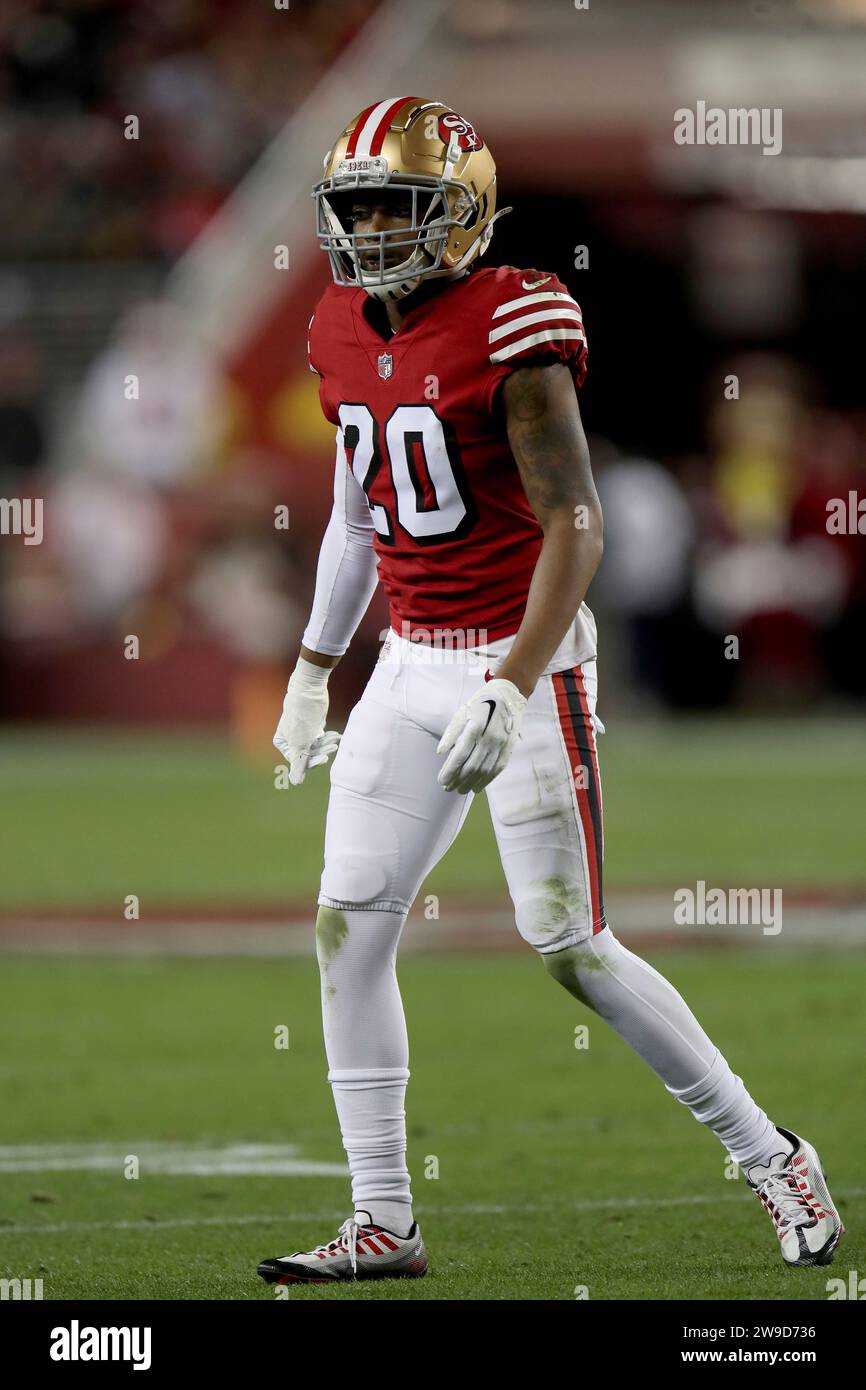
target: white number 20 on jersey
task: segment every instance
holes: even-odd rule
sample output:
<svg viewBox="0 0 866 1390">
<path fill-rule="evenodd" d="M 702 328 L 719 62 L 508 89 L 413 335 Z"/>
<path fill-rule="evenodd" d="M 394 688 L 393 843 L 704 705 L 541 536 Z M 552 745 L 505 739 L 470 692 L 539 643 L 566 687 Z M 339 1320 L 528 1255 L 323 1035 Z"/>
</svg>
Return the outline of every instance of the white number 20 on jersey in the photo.
<svg viewBox="0 0 866 1390">
<path fill-rule="evenodd" d="M 476 510 L 465 481 L 456 441 L 429 405 L 399 405 L 385 424 L 384 439 L 395 494 L 397 523 L 420 545 L 433 545 L 460 538 L 470 530 L 476 519 Z M 394 522 L 386 506 L 371 501 L 369 491 L 384 461 L 380 441 L 380 426 L 366 405 L 342 403 L 339 408 L 340 430 L 338 446 L 366 495 L 376 530 L 382 541 L 393 545 L 395 538 Z M 425 498 L 424 486 L 415 463 L 415 449 L 421 451 L 435 499 L 433 507 Z"/>
</svg>

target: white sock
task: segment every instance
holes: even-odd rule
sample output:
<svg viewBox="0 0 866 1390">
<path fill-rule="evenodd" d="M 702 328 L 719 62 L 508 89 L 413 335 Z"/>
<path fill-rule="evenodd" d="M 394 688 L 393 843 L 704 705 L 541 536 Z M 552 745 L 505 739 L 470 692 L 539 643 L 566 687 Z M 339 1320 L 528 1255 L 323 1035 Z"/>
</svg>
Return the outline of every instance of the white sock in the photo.
<svg viewBox="0 0 866 1390">
<path fill-rule="evenodd" d="M 570 950 L 542 957 L 549 972 L 579 998 L 594 1008 L 660 1077 L 669 1092 L 689 1108 L 697 1120 L 710 1128 L 741 1168 L 768 1161 L 771 1155 L 791 1147 L 747 1092 L 740 1077 L 735 1075 L 674 987 L 658 971 L 628 949 L 607 928 Z"/>
<path fill-rule="evenodd" d="M 358 909 L 322 909 L 317 920 L 317 951 L 321 972 L 323 1029 L 332 1090 L 352 1182 L 352 1198 L 355 1209 L 370 1213 L 371 1221 L 401 1235 L 413 1225 L 410 1178 L 406 1164 L 405 1092 L 408 1079 L 408 1037 L 395 968 L 397 947 L 406 914 Z"/>
<path fill-rule="evenodd" d="M 352 1198 L 355 1208 L 369 1211 L 373 1220 L 379 1220 L 372 1209 L 382 1202 L 398 1204 L 406 1212 L 399 1225 L 411 1226 L 413 1219 L 409 1176 L 406 1164 L 406 1133 L 404 1101 L 409 1068 L 394 1068 L 329 1070 L 328 1079 L 331 1084 L 352 1180 Z"/>
<path fill-rule="evenodd" d="M 710 1128 L 740 1168 L 745 1170 L 756 1164 L 766 1165 L 775 1154 L 793 1152 L 793 1147 L 757 1105 L 746 1090 L 741 1078 L 734 1074 L 722 1054 L 717 1052 L 714 1062 L 704 1077 L 694 1086 L 680 1090 L 667 1086 L 671 1094 L 688 1107 L 697 1120 Z"/>
<path fill-rule="evenodd" d="M 403 1238 L 407 1237 L 414 1222 L 411 1204 L 377 1200 L 355 1211 L 355 1220 L 363 1220 L 363 1224 L 372 1224 L 380 1226 L 386 1230 Z"/>
</svg>

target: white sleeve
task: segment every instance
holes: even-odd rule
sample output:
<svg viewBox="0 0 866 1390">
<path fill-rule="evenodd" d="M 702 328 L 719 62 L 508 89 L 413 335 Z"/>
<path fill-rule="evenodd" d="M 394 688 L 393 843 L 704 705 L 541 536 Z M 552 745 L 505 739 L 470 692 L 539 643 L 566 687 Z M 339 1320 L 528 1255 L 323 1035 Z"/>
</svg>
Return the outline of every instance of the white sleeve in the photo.
<svg viewBox="0 0 866 1390">
<path fill-rule="evenodd" d="M 343 656 L 368 607 L 378 579 L 373 541 L 375 530 L 365 494 L 348 466 L 339 433 L 334 484 L 334 506 L 319 552 L 313 607 L 301 641 L 305 647 L 328 656 Z"/>
</svg>

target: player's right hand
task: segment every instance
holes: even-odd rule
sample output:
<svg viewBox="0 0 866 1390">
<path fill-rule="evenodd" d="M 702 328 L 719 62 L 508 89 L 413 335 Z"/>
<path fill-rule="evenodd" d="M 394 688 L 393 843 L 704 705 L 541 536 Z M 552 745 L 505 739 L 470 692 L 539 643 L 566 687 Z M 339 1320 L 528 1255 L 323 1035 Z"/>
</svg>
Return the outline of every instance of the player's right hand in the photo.
<svg viewBox="0 0 866 1390">
<path fill-rule="evenodd" d="M 504 768 L 519 736 L 522 717 L 528 699 L 510 680 L 494 677 L 478 689 L 456 712 L 441 738 L 436 751 L 447 756 L 437 778 L 446 791 L 455 791 L 462 794 L 483 790 Z"/>
<path fill-rule="evenodd" d="M 303 783 L 307 769 L 326 763 L 338 747 L 341 736 L 338 732 L 324 730 L 329 704 L 327 685 L 330 669 L 317 667 L 306 661 L 300 662 L 290 678 L 283 706 L 283 712 L 272 742 L 289 764 L 289 781 L 292 786 Z"/>
</svg>

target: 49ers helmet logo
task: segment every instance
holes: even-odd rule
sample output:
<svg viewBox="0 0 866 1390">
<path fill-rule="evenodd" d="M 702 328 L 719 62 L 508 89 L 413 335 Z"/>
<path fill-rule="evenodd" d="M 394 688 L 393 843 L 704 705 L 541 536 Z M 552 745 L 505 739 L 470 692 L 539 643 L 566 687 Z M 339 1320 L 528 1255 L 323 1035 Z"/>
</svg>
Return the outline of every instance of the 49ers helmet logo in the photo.
<svg viewBox="0 0 866 1390">
<path fill-rule="evenodd" d="M 462 151 L 473 151 L 480 150 L 483 146 L 483 142 L 476 132 L 473 126 L 464 118 L 453 112 L 441 115 L 438 122 L 438 132 L 440 138 L 447 147 L 455 143 Z"/>
</svg>

